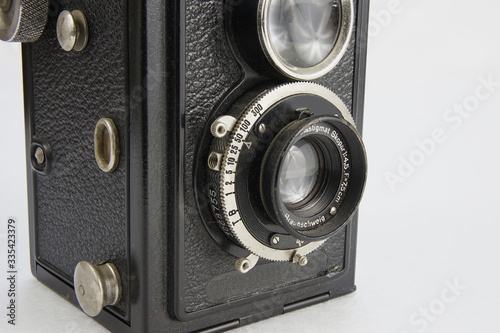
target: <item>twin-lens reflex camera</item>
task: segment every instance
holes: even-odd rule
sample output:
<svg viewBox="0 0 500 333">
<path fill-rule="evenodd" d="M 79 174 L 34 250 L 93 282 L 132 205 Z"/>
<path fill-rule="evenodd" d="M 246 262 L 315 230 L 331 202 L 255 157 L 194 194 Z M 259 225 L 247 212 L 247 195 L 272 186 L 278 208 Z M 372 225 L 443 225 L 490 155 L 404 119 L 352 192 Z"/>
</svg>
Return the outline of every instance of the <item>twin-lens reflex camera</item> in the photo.
<svg viewBox="0 0 500 333">
<path fill-rule="evenodd" d="M 354 292 L 357 209 L 365 186 L 367 162 L 361 137 L 369 2 L 365 0 L 87 0 L 0 0 L 0 40 L 22 43 L 31 262 L 32 275 L 113 332 L 221 332 Z"/>
</svg>

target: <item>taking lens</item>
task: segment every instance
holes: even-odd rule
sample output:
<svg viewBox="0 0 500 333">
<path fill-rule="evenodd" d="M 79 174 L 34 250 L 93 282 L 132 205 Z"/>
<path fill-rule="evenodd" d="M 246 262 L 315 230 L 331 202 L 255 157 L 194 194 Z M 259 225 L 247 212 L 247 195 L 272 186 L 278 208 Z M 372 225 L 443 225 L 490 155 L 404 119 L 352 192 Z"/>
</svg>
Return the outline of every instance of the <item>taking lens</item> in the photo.
<svg viewBox="0 0 500 333">
<path fill-rule="evenodd" d="M 296 215 L 305 218 L 314 216 L 325 210 L 334 198 L 338 186 L 342 168 L 341 161 L 337 148 L 333 142 L 323 135 L 312 134 L 300 139 L 291 146 L 282 161 L 278 174 L 279 180 L 278 185 L 278 189 L 281 201 L 286 209 Z M 296 229 L 307 229 L 308 227 L 302 227 L 298 224 Z"/>
<path fill-rule="evenodd" d="M 284 159 L 281 173 L 279 177 L 279 190 L 282 202 L 288 207 L 292 208 L 300 204 L 314 192 L 319 177 L 320 169 L 320 159 L 316 150 L 312 144 L 307 142 L 305 139 L 301 139 L 290 148 Z"/>
<path fill-rule="evenodd" d="M 262 162 L 260 190 L 262 202 L 269 216 L 296 238 L 305 240 L 322 239 L 329 236 L 345 223 L 357 206 L 364 187 L 366 172 L 366 162 L 363 146 L 353 127 L 349 123 L 334 117 L 324 117 L 320 118 L 308 118 L 291 123 L 278 133 L 269 147 Z"/>
</svg>

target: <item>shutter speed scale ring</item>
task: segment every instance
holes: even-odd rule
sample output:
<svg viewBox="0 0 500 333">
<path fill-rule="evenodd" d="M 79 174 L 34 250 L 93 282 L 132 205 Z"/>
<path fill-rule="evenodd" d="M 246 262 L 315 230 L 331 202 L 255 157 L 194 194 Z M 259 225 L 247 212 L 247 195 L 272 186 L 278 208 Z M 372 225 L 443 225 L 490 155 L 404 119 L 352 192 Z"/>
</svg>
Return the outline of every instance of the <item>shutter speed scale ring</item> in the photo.
<svg viewBox="0 0 500 333">
<path fill-rule="evenodd" d="M 311 88 L 310 84 L 300 83 L 281 86 L 266 93 L 251 104 L 246 111 L 233 130 L 229 144 L 229 148 L 237 147 L 237 149 L 227 149 L 223 158 L 221 170 L 220 191 L 222 207 L 225 219 L 233 234 L 243 246 L 256 255 L 263 258 L 276 261 L 290 261 L 297 253 L 304 256 L 313 251 L 323 244 L 324 241 L 310 243 L 296 249 L 284 250 L 274 249 L 259 242 L 251 233 L 243 221 L 244 216 L 241 216 L 236 195 L 236 178 L 239 158 L 242 150 L 246 148 L 246 140 L 249 134 L 263 114 L 277 102 L 291 95 L 299 94 L 305 92 L 306 85 Z"/>
<path fill-rule="evenodd" d="M 302 265 L 307 262 L 306 255 L 320 247 L 329 236 L 305 239 L 298 234 L 292 235 L 283 224 L 264 210 L 263 197 L 259 192 L 262 160 L 271 143 L 279 132 L 288 125 L 299 121 L 306 122 L 309 116 L 314 124 L 324 121 L 326 115 L 330 118 L 336 117 L 354 128 L 354 122 L 348 110 L 339 97 L 329 90 L 317 84 L 305 82 L 283 84 L 275 88 L 266 90 L 245 106 L 243 113 L 241 107 L 234 107 L 230 112 L 230 116 L 235 116 L 236 123 L 232 128 L 228 128 L 228 135 L 222 138 L 215 136 L 211 146 L 211 156 L 220 156 L 220 163 L 209 163 L 208 186 L 212 212 L 221 230 L 235 243 L 251 252 L 247 260 L 239 260 L 237 267 L 240 272 L 246 272 L 254 266 L 258 257 L 274 261 L 288 261 L 297 262 Z M 335 231 L 348 222 L 347 218 Z M 329 206 L 327 211 L 332 211 Z"/>
</svg>

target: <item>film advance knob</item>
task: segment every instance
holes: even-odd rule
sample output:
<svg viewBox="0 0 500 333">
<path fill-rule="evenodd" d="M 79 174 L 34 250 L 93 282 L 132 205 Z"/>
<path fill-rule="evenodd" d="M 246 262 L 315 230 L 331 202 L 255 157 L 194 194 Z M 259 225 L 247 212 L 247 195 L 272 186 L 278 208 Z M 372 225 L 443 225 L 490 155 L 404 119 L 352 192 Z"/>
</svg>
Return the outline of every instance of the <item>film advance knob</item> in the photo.
<svg viewBox="0 0 500 333">
<path fill-rule="evenodd" d="M 109 263 L 96 266 L 86 261 L 80 261 L 75 269 L 74 276 L 74 284 L 76 296 L 82 310 L 89 316 L 94 317 L 98 315 L 105 306 L 116 305 L 119 301 L 121 297 L 121 279 L 117 270 L 113 264 Z"/>
<path fill-rule="evenodd" d="M 0 0 L 0 40 L 8 42 L 35 42 L 41 35 L 47 22 L 48 12 L 48 0 Z"/>
</svg>

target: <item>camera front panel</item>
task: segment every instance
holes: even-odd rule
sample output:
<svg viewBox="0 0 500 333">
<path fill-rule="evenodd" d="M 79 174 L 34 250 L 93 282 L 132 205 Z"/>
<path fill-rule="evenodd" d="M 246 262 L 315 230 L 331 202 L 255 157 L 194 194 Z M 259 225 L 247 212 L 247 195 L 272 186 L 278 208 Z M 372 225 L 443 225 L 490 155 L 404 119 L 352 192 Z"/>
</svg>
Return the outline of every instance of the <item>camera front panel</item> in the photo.
<svg viewBox="0 0 500 333">
<path fill-rule="evenodd" d="M 175 315 L 184 320 L 196 317 L 216 307 L 231 307 L 237 304 L 251 303 L 252 297 L 263 295 L 272 290 L 281 290 L 285 295 L 287 287 L 298 288 L 311 284 L 324 282 L 326 277 L 340 276 L 347 273 L 351 249 L 355 245 L 346 219 L 320 239 L 304 239 L 290 236 L 270 218 L 262 204 L 258 185 L 261 176 L 262 158 L 269 144 L 244 143 L 250 152 L 240 161 L 232 160 L 241 165 L 238 184 L 247 183 L 241 188 L 231 186 L 235 178 L 221 180 L 220 173 L 228 138 L 237 135 L 228 128 L 243 120 L 240 116 L 258 96 L 279 86 L 303 84 L 305 88 L 299 87 L 297 92 L 320 91 L 325 87 L 337 96 L 339 105 L 344 105 L 349 117 L 353 114 L 355 89 L 356 23 L 357 1 L 348 2 L 350 13 L 347 24 L 352 26 L 350 33 L 342 32 L 349 40 L 338 38 L 342 56 L 335 60 L 339 52 L 337 43 L 331 47 L 332 59 L 324 60 L 329 63 L 312 70 L 307 75 L 319 78 L 303 83 L 300 68 L 292 75 L 282 70 L 269 56 L 264 42 L 259 41 L 258 22 L 268 22 L 262 18 L 264 10 L 262 6 L 275 9 L 276 3 L 264 1 L 212 1 L 204 3 L 189 0 L 186 4 L 186 96 L 184 144 L 184 224 L 184 258 L 185 272 L 176 272 L 178 279 L 184 282 L 176 291 Z M 253 260 L 243 260 L 253 253 L 237 239 L 247 235 L 254 252 L 267 242 L 266 249 L 258 253 L 264 258 L 254 266 Z M 236 208 L 227 208 L 227 214 L 235 213 L 233 221 L 223 222 L 224 197 L 229 198 L 234 191 L 239 191 L 238 198 L 232 201 Z M 261 220 L 267 227 L 242 228 L 244 236 L 230 230 L 243 218 L 249 226 L 259 224 L 249 220 Z M 307 265 L 291 264 L 294 254 L 307 254 Z M 228 134 L 218 141 L 217 127 L 220 123 Z M 299 98 L 297 109 L 307 108 L 309 101 L 302 102 Z M 340 3 L 335 1 L 335 5 L 330 15 L 334 17 Z M 223 184 L 229 184 L 227 192 L 219 196 Z M 248 156 L 260 154 L 253 165 Z M 324 7 L 312 8 L 313 17 Z M 318 105 L 315 116 L 319 117 L 323 109 Z M 354 282 L 349 280 L 347 289 L 353 290 Z M 325 111 L 323 115 L 335 117 L 334 112 Z M 324 68 L 333 64 L 334 68 L 327 72 Z M 277 237 L 281 240 L 279 245 L 273 244 Z M 305 8 L 314 3 L 305 1 Z M 317 213 L 319 220 L 326 215 Z M 227 168 L 222 173 L 234 172 Z M 207 230 L 198 228 L 201 223 Z M 331 22 L 342 25 L 329 17 Z M 240 146 L 237 150 L 248 151 Z M 241 218 L 236 212 L 246 215 Z"/>
</svg>

